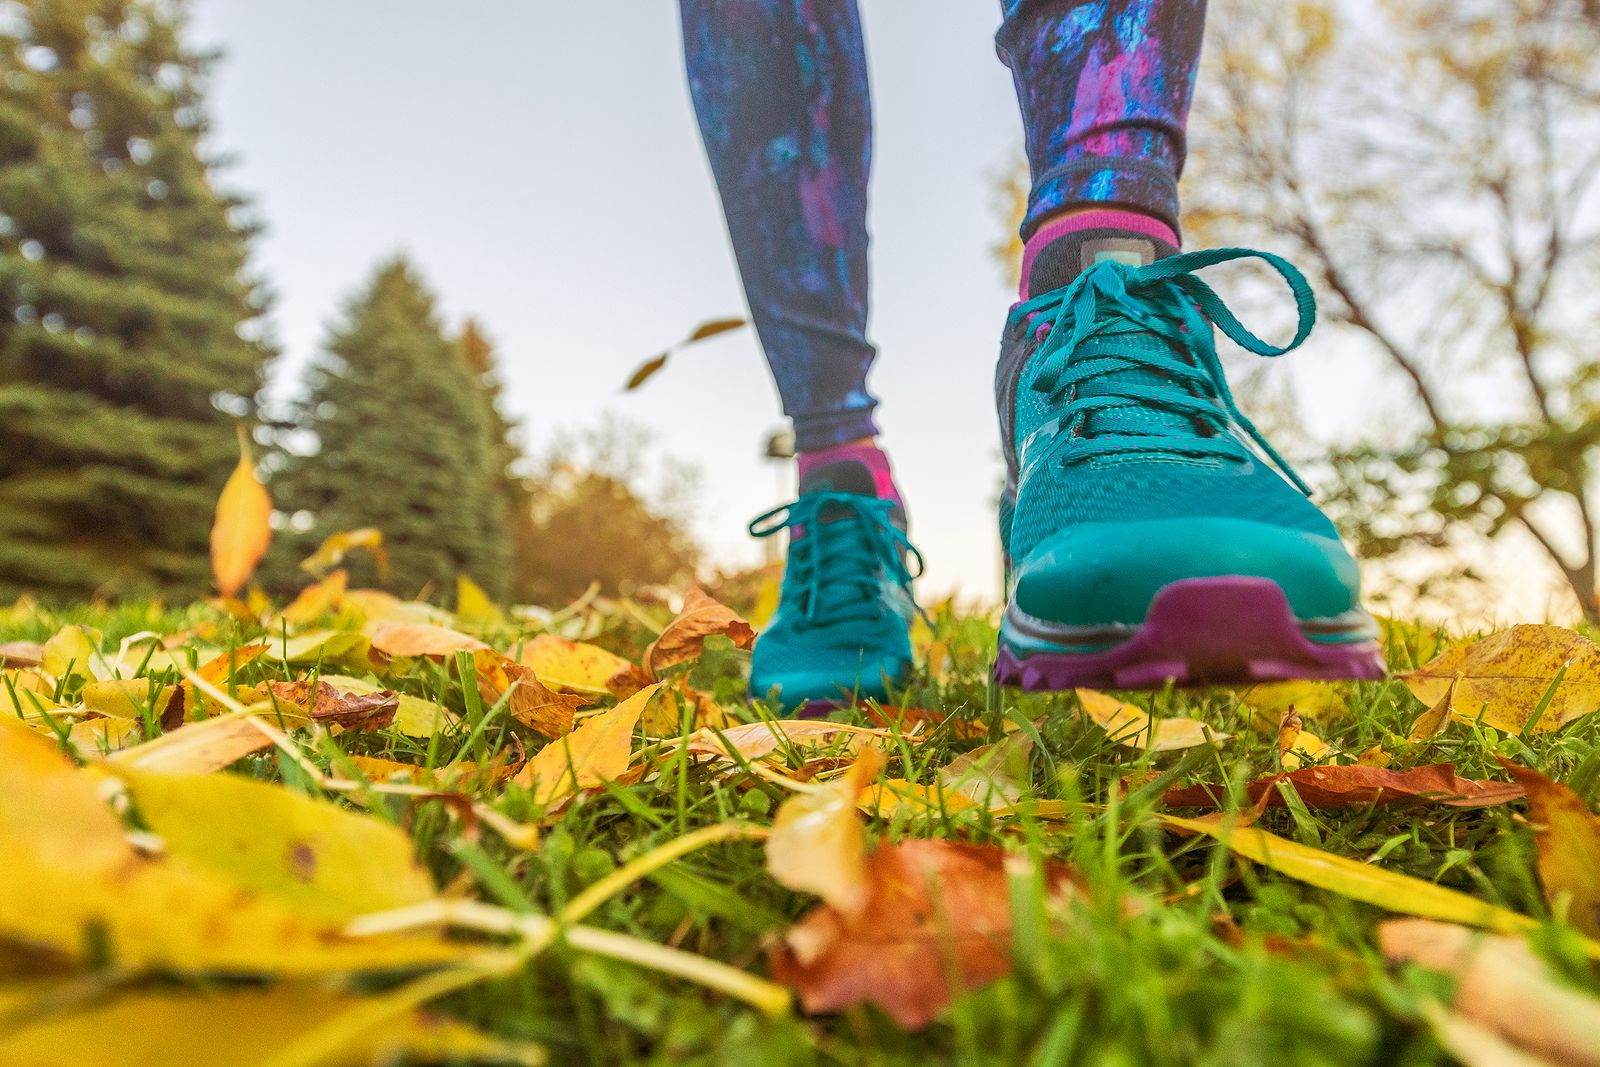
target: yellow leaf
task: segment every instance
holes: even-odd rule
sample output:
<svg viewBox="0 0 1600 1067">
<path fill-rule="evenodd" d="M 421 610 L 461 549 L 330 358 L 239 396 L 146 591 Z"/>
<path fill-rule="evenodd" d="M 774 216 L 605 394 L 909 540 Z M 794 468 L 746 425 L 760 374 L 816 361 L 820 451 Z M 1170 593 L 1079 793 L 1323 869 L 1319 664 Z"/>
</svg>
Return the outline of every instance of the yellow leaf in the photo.
<svg viewBox="0 0 1600 1067">
<path fill-rule="evenodd" d="M 849 738 L 847 750 L 870 746 L 884 747 L 898 736 L 894 731 L 859 727 L 823 720 L 774 720 L 744 724 L 723 730 L 703 729 L 663 746 L 664 752 L 669 752 L 680 745 L 692 753 L 710 756 L 728 762 L 762 759 L 782 748 L 810 751 L 829 749 L 841 738 Z M 921 738 L 905 737 L 906 741 L 917 742 Z"/>
<path fill-rule="evenodd" d="M 111 672 L 99 648 L 100 635 L 98 631 L 75 625 L 68 625 L 50 637 L 42 647 L 40 669 L 50 676 L 59 679 L 70 676 L 92 679 L 103 679 L 111 676 Z"/>
<path fill-rule="evenodd" d="M 551 742 L 532 757 L 514 779 L 517 783 L 533 790 L 536 801 L 546 806 L 586 788 L 594 788 L 623 774 L 630 763 L 633 731 L 647 704 L 662 687 L 657 683 L 639 691 L 613 708 L 587 719 L 566 735 Z"/>
<path fill-rule="evenodd" d="M 450 711 L 434 702 L 402 692 L 398 694 L 398 707 L 391 726 L 407 736 L 416 737 L 430 737 L 441 730 L 454 726 L 458 720 Z M 385 688 L 377 684 L 350 676 L 322 674 L 322 680 L 340 689 L 356 693 L 369 694 L 380 692 Z"/>
<path fill-rule="evenodd" d="M 766 868 L 775 881 L 791 889 L 813 893 L 848 917 L 859 916 L 869 896 L 864 822 L 856 807 L 859 795 L 884 767 L 887 759 L 879 749 L 865 749 L 844 775 L 812 791 L 794 795 L 779 807 L 766 848 Z"/>
<path fill-rule="evenodd" d="M 1306 846 L 1253 827 L 1240 826 L 1219 816 L 1194 819 L 1162 814 L 1158 820 L 1168 828 L 1211 836 L 1237 854 L 1294 879 L 1393 912 L 1449 921 L 1505 933 L 1519 933 L 1538 927 L 1534 919 L 1437 884 Z"/>
<path fill-rule="evenodd" d="M 524 644 L 518 652 L 517 661 L 532 669 L 545 684 L 556 688 L 599 695 L 608 692 L 608 682 L 618 674 L 632 667 L 631 662 L 595 645 L 570 640 L 549 634 L 540 634 Z"/>
<path fill-rule="evenodd" d="M 137 741 L 140 724 L 132 720 L 112 718 L 92 718 L 74 723 L 68 730 L 68 740 L 86 757 L 116 752 Z"/>
<path fill-rule="evenodd" d="M 157 686 L 147 679 L 134 679 L 88 682 L 83 687 L 80 698 L 87 708 L 109 717 L 134 720 L 141 719 L 148 709 L 159 720 L 167 712 L 173 701 L 177 701 L 176 713 L 181 716 L 183 705 L 182 690 L 176 686 Z"/>
<path fill-rule="evenodd" d="M 177 727 L 148 741 L 116 753 L 109 761 L 114 766 L 143 770 L 188 773 L 201 773 L 219 770 L 250 754 L 270 746 L 272 742 L 265 732 L 254 726 L 247 712 L 232 712 Z"/>
<path fill-rule="evenodd" d="M 42 712 L 58 709 L 62 706 L 52 698 L 56 687 L 36 670 L 6 670 L 0 672 L 0 716 L 15 716 L 23 718 L 38 718 Z"/>
<path fill-rule="evenodd" d="M 269 655 L 288 664 L 303 664 L 335 662 L 360 663 L 365 661 L 371 640 L 362 632 L 347 630 L 313 630 L 288 638 L 273 634 L 269 646 Z"/>
<path fill-rule="evenodd" d="M 380 590 L 366 589 L 354 589 L 348 591 L 343 598 L 346 605 L 352 607 L 363 616 L 368 630 L 380 623 L 422 623 L 447 627 L 453 620 L 448 612 L 429 604 L 411 601 L 402 601 L 393 595 Z"/>
<path fill-rule="evenodd" d="M 957 758 L 939 771 L 939 780 L 948 795 L 962 796 L 991 809 L 1007 808 L 1018 803 L 1030 786 L 1030 761 L 1034 742 L 1031 734 L 1019 731 L 993 744 L 981 746 Z"/>
<path fill-rule="evenodd" d="M 1452 647 L 1426 665 L 1402 677 L 1417 698 L 1432 707 L 1455 683 L 1450 712 L 1462 721 L 1479 721 L 1508 733 L 1520 733 L 1560 671 L 1566 672 L 1534 729 L 1537 733 L 1553 731 L 1576 719 L 1600 709 L 1600 647 L 1568 629 L 1556 626 L 1523 624 L 1481 640 Z"/>
<path fill-rule="evenodd" d="M 1323 739 L 1303 728 L 1301 719 L 1297 712 L 1292 708 L 1284 714 L 1278 730 L 1277 748 L 1281 766 L 1287 770 L 1294 770 L 1328 760 L 1336 753 Z"/>
<path fill-rule="evenodd" d="M 465 575 L 459 575 L 457 581 L 457 607 L 454 615 L 457 621 L 478 628 L 505 628 L 509 625 L 504 615 L 480 586 Z"/>
<path fill-rule="evenodd" d="M 945 791 L 939 785 L 926 785 L 901 779 L 889 779 L 867 790 L 858 799 L 858 807 L 869 814 L 888 819 L 901 812 L 917 815 L 941 815 L 978 807 L 977 802 L 962 794 Z"/>
<path fill-rule="evenodd" d="M 320 576 L 339 564 L 349 552 L 358 548 L 369 551 L 372 555 L 380 578 L 387 578 L 388 559 L 381 531 L 371 527 L 338 532 L 329 536 L 312 555 L 303 560 L 300 565 L 302 569 L 316 576 Z"/>
<path fill-rule="evenodd" d="M 56 751 L 55 744 L 0 716 L 0 841 L 6 842 L 6 861 L 0 865 L 0 941 L 17 941 L 47 947 L 76 960 L 112 959 L 119 967 L 298 975 L 429 965 L 460 957 L 467 951 L 436 936 L 382 935 L 359 939 L 342 933 L 342 923 L 320 920 L 179 855 L 141 852 L 129 841 L 121 821 L 105 803 L 102 772 L 76 768 Z"/>
<path fill-rule="evenodd" d="M 1571 789 L 1531 769 L 1502 761 L 1527 793 L 1538 853 L 1538 869 L 1547 899 L 1556 913 L 1566 913 L 1567 921 L 1588 936 L 1600 936 L 1600 824 L 1583 800 Z"/>
<path fill-rule="evenodd" d="M 294 600 L 281 613 L 282 620 L 293 626 L 302 626 L 315 621 L 335 610 L 346 593 L 348 582 L 347 573 L 342 570 L 335 570 L 325 578 L 301 590 Z"/>
<path fill-rule="evenodd" d="M 26 1015 L 0 1037 L 0 1063 L 32 1067 L 83 1065 L 98 1067 L 170 1067 L 177 1064 L 224 1064 L 228 1067 L 305 1067 L 313 1061 L 321 1067 L 369 1067 L 374 1063 L 487 1061 L 536 1065 L 544 1060 L 536 1045 L 494 1039 L 462 1024 L 409 1009 L 373 1016 L 393 994 L 357 995 L 304 984 L 279 983 L 268 988 L 229 988 L 200 991 L 177 989 L 130 990 L 92 999 L 64 999 L 37 981 L 19 995 L 21 1001 L 53 1002 L 57 1010 Z M 318 1052 L 314 1061 L 299 1057 L 299 1040 L 313 1035 Z"/>
<path fill-rule="evenodd" d="M 268 547 L 271 537 L 270 519 L 272 504 L 265 488 L 257 477 L 245 428 L 241 424 L 238 428 L 240 461 L 224 487 L 218 501 L 210 540 L 213 571 L 218 590 L 226 597 L 234 596 L 244 585 Z"/>
<path fill-rule="evenodd" d="M 371 643 L 374 650 L 393 656 L 448 656 L 457 651 L 477 651 L 489 648 L 482 641 L 446 627 L 420 623 L 381 623 L 371 632 Z"/>
<path fill-rule="evenodd" d="M 1413 743 L 1419 743 L 1430 739 L 1440 733 L 1449 722 L 1455 691 L 1455 681 L 1453 678 L 1447 685 L 1443 693 L 1434 705 L 1415 720 L 1407 739 Z"/>
<path fill-rule="evenodd" d="M 277 785 L 230 774 L 176 774 L 134 769 L 124 763 L 107 763 L 106 768 L 124 782 L 146 827 L 162 838 L 167 853 L 226 875 L 232 882 L 287 902 L 300 914 L 341 922 L 361 914 L 424 902 L 436 894 L 431 879 L 414 858 L 409 837 L 392 824 Z"/>
<path fill-rule="evenodd" d="M 1155 752 L 1186 749 L 1229 739 L 1230 735 L 1213 729 L 1207 724 L 1185 717 L 1169 717 L 1154 721 L 1139 708 L 1097 691 L 1080 689 L 1075 691 L 1084 714 L 1103 729 L 1114 743 Z"/>
<path fill-rule="evenodd" d="M 1241 704 L 1252 711 L 1265 729 L 1275 728 L 1291 708 L 1306 720 L 1317 722 L 1332 722 L 1350 716 L 1350 708 L 1337 688 L 1326 682 L 1304 681 L 1288 681 L 1253 685 L 1241 691 L 1238 698 Z"/>
</svg>

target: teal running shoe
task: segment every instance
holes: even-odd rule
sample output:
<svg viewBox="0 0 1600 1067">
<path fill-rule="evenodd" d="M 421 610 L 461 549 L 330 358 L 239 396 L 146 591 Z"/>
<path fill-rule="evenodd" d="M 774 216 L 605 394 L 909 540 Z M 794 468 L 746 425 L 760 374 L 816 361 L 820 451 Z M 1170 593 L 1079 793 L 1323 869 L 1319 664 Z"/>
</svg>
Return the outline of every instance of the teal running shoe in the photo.
<svg viewBox="0 0 1600 1067">
<path fill-rule="evenodd" d="M 888 700 L 890 689 L 904 683 L 912 666 L 908 624 L 917 611 L 909 586 L 922 571 L 922 556 L 906 537 L 904 513 L 896 500 L 873 495 L 871 476 L 856 463 L 831 464 L 803 482 L 797 501 L 758 516 L 749 526 L 752 536 L 769 537 L 789 529 L 790 539 L 778 609 L 753 648 L 750 691 L 757 698 L 772 696 L 786 713 L 816 714 L 863 699 Z"/>
<path fill-rule="evenodd" d="M 1280 257 L 1241 248 L 1183 253 L 1138 266 L 1105 258 L 1063 287 L 1019 303 L 1010 316 L 997 374 L 997 394 L 1009 476 L 1000 511 L 1009 596 L 1000 631 L 996 677 L 1034 690 L 1085 687 L 1137 688 L 1293 679 L 1379 678 L 1385 674 L 1373 620 L 1360 608 L 1358 568 L 1331 523 L 1309 499 L 1309 488 L 1238 409 L 1214 346 L 1214 327 L 1252 354 L 1275 358 L 1301 345 L 1315 321 L 1315 298 L 1301 273 Z M 1195 271 L 1244 257 L 1265 260 L 1289 286 L 1298 309 L 1298 329 L 1289 344 L 1274 347 L 1246 329 Z"/>
</svg>

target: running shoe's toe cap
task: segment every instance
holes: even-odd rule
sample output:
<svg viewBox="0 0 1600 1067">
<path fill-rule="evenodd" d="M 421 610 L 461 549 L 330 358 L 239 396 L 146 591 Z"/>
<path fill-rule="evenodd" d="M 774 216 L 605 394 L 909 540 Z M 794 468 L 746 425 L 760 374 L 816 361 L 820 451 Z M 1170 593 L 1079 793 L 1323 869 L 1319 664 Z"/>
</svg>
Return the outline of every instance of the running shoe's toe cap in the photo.
<svg viewBox="0 0 1600 1067">
<path fill-rule="evenodd" d="M 1359 578 L 1357 565 L 1337 537 L 1250 520 L 1216 517 L 1077 523 L 1040 541 L 1017 567 L 1012 594 L 1016 607 L 1032 618 L 1069 627 L 1141 623 L 1157 591 L 1179 580 L 1230 575 L 1262 577 L 1275 581 L 1285 594 L 1298 620 L 1336 617 L 1359 607 Z M 1216 619 L 1215 625 L 1227 626 L 1227 619 Z"/>
<path fill-rule="evenodd" d="M 792 712 L 804 704 L 848 704 L 857 699 L 888 700 L 891 688 L 903 684 L 911 669 L 911 653 L 904 625 L 897 620 L 898 626 L 885 626 L 873 633 L 831 634 L 824 629 L 770 627 L 757 641 L 753 651 L 749 686 L 752 696 L 765 700 L 774 695 L 781 710 Z"/>
</svg>

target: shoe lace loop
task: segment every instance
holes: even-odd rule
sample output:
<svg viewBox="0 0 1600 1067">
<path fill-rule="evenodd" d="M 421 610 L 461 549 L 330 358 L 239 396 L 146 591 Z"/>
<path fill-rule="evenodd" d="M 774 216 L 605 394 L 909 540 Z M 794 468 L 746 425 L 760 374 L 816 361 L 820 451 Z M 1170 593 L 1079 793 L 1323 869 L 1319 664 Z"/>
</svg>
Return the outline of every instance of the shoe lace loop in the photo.
<svg viewBox="0 0 1600 1067">
<path fill-rule="evenodd" d="M 894 501 L 852 493 L 821 491 L 802 494 L 797 500 L 760 514 L 748 526 L 752 537 L 768 538 L 785 529 L 793 530 L 783 586 L 783 599 L 798 598 L 808 624 L 819 625 L 876 617 L 882 610 L 880 603 L 884 577 L 904 588 L 923 573 L 924 559 L 893 518 L 896 507 Z M 908 568 L 908 558 L 915 562 L 915 570 Z"/>
<path fill-rule="evenodd" d="M 1302 493 L 1311 494 L 1308 486 L 1238 408 L 1216 351 L 1213 326 L 1249 353 L 1277 358 L 1299 346 L 1309 334 L 1316 318 L 1315 298 L 1303 275 L 1290 262 L 1272 254 L 1238 247 L 1183 253 L 1137 267 L 1106 259 L 1085 271 L 1069 285 L 1015 305 L 1008 325 L 1035 324 L 1048 332 L 1036 357 L 1041 363 L 1031 386 L 1064 404 L 1054 425 L 1061 463 L 1074 463 L 1099 455 L 1146 452 L 1248 459 L 1248 448 L 1231 431 L 1234 423 Z M 1246 328 L 1196 271 L 1225 261 L 1256 258 L 1270 265 L 1291 289 L 1299 319 L 1294 337 L 1284 346 L 1274 346 Z M 1161 432 L 1149 432 L 1150 423 L 1129 420 L 1139 412 L 1175 415 L 1162 421 Z M 1084 433 L 1096 413 L 1106 416 L 1099 432 Z"/>
</svg>

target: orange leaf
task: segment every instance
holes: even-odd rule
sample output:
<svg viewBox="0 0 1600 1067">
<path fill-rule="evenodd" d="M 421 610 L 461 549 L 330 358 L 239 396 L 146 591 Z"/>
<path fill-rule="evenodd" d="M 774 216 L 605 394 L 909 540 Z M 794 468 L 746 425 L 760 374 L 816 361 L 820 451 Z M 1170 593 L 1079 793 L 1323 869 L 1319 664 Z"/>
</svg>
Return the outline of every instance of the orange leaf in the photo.
<svg viewBox="0 0 1600 1067">
<path fill-rule="evenodd" d="M 1454 775 L 1454 765 L 1446 763 L 1400 771 L 1365 765 L 1319 766 L 1273 775 L 1248 783 L 1245 796 L 1250 803 L 1264 802 L 1263 807 L 1282 806 L 1286 803 L 1277 787 L 1282 781 L 1290 784 L 1308 807 L 1327 808 L 1418 800 L 1436 802 L 1459 808 L 1489 807 L 1523 797 L 1523 787 L 1512 783 L 1463 779 Z M 1163 802 L 1172 807 L 1217 807 L 1226 802 L 1227 789 L 1220 785 L 1197 785 L 1167 791 Z"/>
<path fill-rule="evenodd" d="M 1559 912 L 1564 904 L 1569 923 L 1589 936 L 1600 936 L 1600 824 L 1581 797 L 1567 787 L 1531 769 L 1500 760 L 1526 790 L 1535 831 L 1539 872 L 1547 900 Z"/>
<path fill-rule="evenodd" d="M 586 720 L 567 735 L 548 744 L 536 754 L 515 777 L 515 782 L 533 790 L 535 799 L 547 806 L 585 788 L 594 788 L 625 773 L 631 759 L 633 731 L 643 710 L 659 689 L 659 684 L 641 691 L 609 710 Z"/>
<path fill-rule="evenodd" d="M 371 640 L 373 649 L 391 656 L 446 656 L 458 651 L 480 651 L 490 648 L 484 642 L 465 634 L 440 626 L 424 623 L 382 623 L 373 630 Z"/>
<path fill-rule="evenodd" d="M 706 638 L 715 635 L 726 635 L 738 648 L 749 649 L 754 642 L 755 632 L 748 622 L 698 588 L 693 588 L 685 597 L 682 609 L 657 639 L 646 650 L 643 663 L 645 670 L 656 678 L 663 669 L 697 658 L 701 654 Z"/>
<path fill-rule="evenodd" d="M 991 845 L 973 845 L 938 839 L 879 846 L 866 864 L 867 896 L 861 912 L 853 918 L 827 903 L 819 906 L 788 931 L 772 956 L 772 973 L 778 981 L 796 991 L 808 1012 L 836 1012 L 864 1002 L 875 1003 L 906 1029 L 919 1029 L 934 1019 L 957 994 L 1011 973 L 1011 912 L 1007 867 L 1025 861 Z M 1045 872 L 1048 889 L 1056 895 L 1071 891 L 1071 880 L 1066 868 L 1052 864 Z"/>
<path fill-rule="evenodd" d="M 492 704 L 510 692 L 507 709 L 514 718 L 548 737 L 557 738 L 571 731 L 576 708 L 591 702 L 585 695 L 558 693 L 544 685 L 533 670 L 490 650 L 478 650 L 474 655 L 478 688 L 483 699 Z"/>
<path fill-rule="evenodd" d="M 266 490 L 256 474 L 247 435 L 241 424 L 238 428 L 240 461 L 224 487 L 217 503 L 210 542 L 211 557 L 216 585 L 224 597 L 231 597 L 242 587 L 267 549 L 271 538 L 270 520 L 272 505 Z"/>
<path fill-rule="evenodd" d="M 322 580 L 302 589 L 296 597 L 281 613 L 283 619 L 293 625 L 302 625 L 314 622 L 335 609 L 346 593 L 348 586 L 348 576 L 344 570 L 335 570 Z"/>
</svg>

